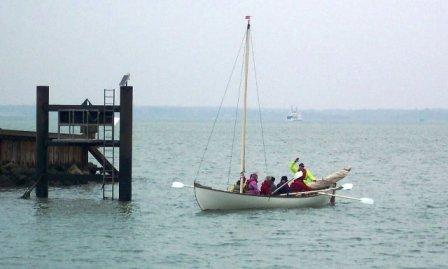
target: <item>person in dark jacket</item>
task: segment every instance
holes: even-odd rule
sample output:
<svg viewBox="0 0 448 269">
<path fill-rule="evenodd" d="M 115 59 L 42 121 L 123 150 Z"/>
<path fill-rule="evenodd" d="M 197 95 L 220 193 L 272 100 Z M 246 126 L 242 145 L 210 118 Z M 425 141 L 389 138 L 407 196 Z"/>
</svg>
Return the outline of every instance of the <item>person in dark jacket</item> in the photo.
<svg viewBox="0 0 448 269">
<path fill-rule="evenodd" d="M 277 184 L 276 189 L 279 188 L 281 188 L 273 195 L 278 195 L 288 193 L 290 192 L 290 188 L 288 184 L 285 184 L 289 181 L 288 180 L 287 176 L 282 176 L 279 184 Z"/>
</svg>

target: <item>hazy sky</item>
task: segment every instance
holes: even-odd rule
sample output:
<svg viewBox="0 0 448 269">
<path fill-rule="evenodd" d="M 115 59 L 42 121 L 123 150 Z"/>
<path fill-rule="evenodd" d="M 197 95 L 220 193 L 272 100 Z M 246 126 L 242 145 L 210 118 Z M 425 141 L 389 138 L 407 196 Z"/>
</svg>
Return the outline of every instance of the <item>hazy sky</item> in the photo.
<svg viewBox="0 0 448 269">
<path fill-rule="evenodd" d="M 199 1 L 4 1 L 0 2 L 0 104 L 35 104 L 35 85 L 50 85 L 50 103 L 79 103 L 86 97 L 101 104 L 103 88 L 116 88 L 123 74 L 129 72 L 134 90 L 134 103 L 138 105 L 177 106 L 217 106 L 224 91 L 245 27 L 244 15 L 252 15 L 253 39 L 262 107 L 286 108 L 294 104 L 304 109 L 349 108 L 448 108 L 448 1 Z M 225 101 L 225 106 L 235 106 L 236 100 L 231 94 Z M 256 102 L 251 93 L 250 106 L 255 107 Z M 254 89 L 253 80 L 249 89 Z"/>
</svg>

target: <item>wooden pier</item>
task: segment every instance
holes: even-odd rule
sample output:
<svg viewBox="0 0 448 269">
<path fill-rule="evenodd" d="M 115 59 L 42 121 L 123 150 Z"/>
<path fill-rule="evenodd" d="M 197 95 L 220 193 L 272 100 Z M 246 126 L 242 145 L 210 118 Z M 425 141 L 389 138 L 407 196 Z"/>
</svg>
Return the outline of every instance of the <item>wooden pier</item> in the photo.
<svg viewBox="0 0 448 269">
<path fill-rule="evenodd" d="M 37 86 L 36 95 L 36 177 L 40 179 L 36 186 L 36 197 L 48 197 L 48 179 L 50 175 L 47 168 L 49 159 L 48 152 L 48 147 L 65 147 L 70 146 L 87 148 L 98 161 L 103 164 L 104 171 L 108 170 L 113 181 L 117 175 L 119 184 L 119 201 L 130 201 L 132 198 L 132 122 L 133 86 L 120 86 L 120 106 L 106 104 L 106 94 L 104 106 L 82 104 L 84 105 L 49 105 L 49 86 Z M 75 137 L 70 139 L 61 137 L 53 139 L 49 136 L 48 129 L 50 112 L 59 112 L 59 125 L 65 117 L 63 113 L 68 114 L 68 119 L 73 126 L 82 126 L 88 128 L 94 126 L 102 126 L 105 132 L 107 126 L 114 126 L 113 114 L 116 112 L 120 113 L 120 128 L 119 132 L 120 136 L 119 140 L 114 140 L 113 129 L 112 127 L 112 140 L 107 140 L 106 135 L 101 139 L 96 138 L 89 135 L 81 139 Z M 107 147 L 119 147 L 119 171 L 107 160 L 107 156 L 102 156 L 96 147 L 100 146 Z M 82 121 L 82 123 L 75 115 L 81 115 Z M 103 198 L 104 196 L 104 183 L 103 185 Z M 96 117 L 96 122 L 92 119 Z M 112 189 L 112 199 L 113 197 L 113 187 Z"/>
<path fill-rule="evenodd" d="M 0 165 L 11 163 L 27 168 L 34 168 L 36 165 L 36 132 L 28 131 L 12 130 L 0 129 Z M 62 147 L 48 146 L 48 164 L 51 166 L 69 166 L 75 163 L 80 169 L 84 169 L 87 165 L 88 161 L 88 154 L 89 149 L 85 147 L 77 145 L 68 146 Z M 56 139 L 59 134 L 53 133 L 49 133 L 49 139 Z"/>
<path fill-rule="evenodd" d="M 48 167 L 55 164 L 66 165 L 75 163 L 82 169 L 87 166 L 89 153 L 95 158 L 102 167 L 103 189 L 103 198 L 107 198 L 105 194 L 105 180 L 112 182 L 111 194 L 110 198 L 114 199 L 114 182 L 117 177 L 119 186 L 119 201 L 128 201 L 132 200 L 132 152 L 133 86 L 127 86 L 128 74 L 120 84 L 120 104 L 115 106 L 115 90 L 104 89 L 104 105 L 93 105 L 86 99 L 82 105 L 67 105 L 49 104 L 49 86 L 36 86 L 36 132 L 32 132 L 0 129 L 0 163 L 12 163 L 28 167 L 35 167 L 35 192 L 37 197 L 42 198 L 48 197 L 49 180 L 66 176 L 75 179 L 80 178 L 93 177 L 97 179 L 99 175 L 63 175 L 50 173 Z M 52 111 L 58 113 L 58 133 L 49 133 L 49 115 Z M 115 112 L 120 114 L 120 119 L 119 139 L 115 139 Z M 118 161 L 119 169 L 115 168 L 115 148 L 119 148 Z M 63 128 L 68 128 L 69 133 L 61 132 Z M 103 136 L 99 136 L 102 129 Z M 79 132 L 74 131 L 79 127 Z"/>
</svg>

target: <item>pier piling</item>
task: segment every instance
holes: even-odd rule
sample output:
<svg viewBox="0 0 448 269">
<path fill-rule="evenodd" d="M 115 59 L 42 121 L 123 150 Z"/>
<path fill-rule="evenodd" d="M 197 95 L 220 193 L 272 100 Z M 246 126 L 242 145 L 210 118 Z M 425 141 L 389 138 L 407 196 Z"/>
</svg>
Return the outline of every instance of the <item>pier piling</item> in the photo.
<svg viewBox="0 0 448 269">
<path fill-rule="evenodd" d="M 115 106 L 115 89 L 105 90 L 104 105 L 94 105 L 86 101 L 80 105 L 69 105 L 49 104 L 49 86 L 36 86 L 36 122 L 35 145 L 31 145 L 29 151 L 35 150 L 35 161 L 32 162 L 35 167 L 35 183 L 26 192 L 23 197 L 29 197 L 29 194 L 35 186 L 36 196 L 40 198 L 48 198 L 49 181 L 61 178 L 68 178 L 82 182 L 88 179 L 96 179 L 100 175 L 103 179 L 103 199 L 108 198 L 114 199 L 114 186 L 115 178 L 118 177 L 119 185 L 119 201 L 128 201 L 132 200 L 132 152 L 133 86 L 127 86 L 127 80 L 126 85 L 120 87 L 120 106 Z M 62 174 L 49 171 L 47 166 L 55 164 L 55 154 L 62 151 L 65 158 L 68 149 L 68 154 L 73 155 L 72 148 L 78 149 L 77 155 L 80 169 L 86 169 L 89 151 L 102 167 L 98 176 L 96 169 L 92 175 L 90 171 L 67 171 Z M 58 134 L 49 134 L 49 112 L 58 112 Z M 18 131 L 13 131 L 14 137 L 8 136 L 7 132 L 0 131 L 0 138 L 7 137 L 11 140 L 27 138 L 34 135 Z M 115 113 L 120 113 L 120 140 L 114 139 Z M 120 147 L 119 156 L 119 171 L 115 167 L 115 156 L 114 151 L 115 147 Z M 111 196 L 105 197 L 105 186 L 108 180 L 112 183 Z M 62 162 L 73 162 L 73 158 L 70 156 Z M 61 128 L 68 128 L 68 133 L 61 133 Z M 84 130 L 95 130 L 92 134 L 82 132 Z M 114 92 L 112 96 L 106 95 L 110 92 Z M 102 137 L 98 131 L 102 128 Z M 103 147 L 102 153 L 98 147 Z M 20 148 L 20 152 L 27 152 Z M 114 98 L 112 102 L 109 97 Z M 22 160 L 27 158 L 18 158 Z M 62 150 L 54 150 L 57 148 Z M 14 151 L 10 154 L 14 155 Z"/>
<path fill-rule="evenodd" d="M 132 111 L 133 103 L 133 86 L 120 86 L 120 141 L 119 164 L 120 169 L 119 176 L 119 201 L 130 201 L 132 198 L 132 127 L 133 115 Z"/>
<path fill-rule="evenodd" d="M 36 93 L 36 180 L 38 180 L 36 187 L 36 196 L 40 198 L 48 198 L 48 179 L 47 175 L 48 157 L 47 145 L 49 128 L 49 113 L 48 109 L 49 101 L 49 86 L 37 86 Z"/>
</svg>

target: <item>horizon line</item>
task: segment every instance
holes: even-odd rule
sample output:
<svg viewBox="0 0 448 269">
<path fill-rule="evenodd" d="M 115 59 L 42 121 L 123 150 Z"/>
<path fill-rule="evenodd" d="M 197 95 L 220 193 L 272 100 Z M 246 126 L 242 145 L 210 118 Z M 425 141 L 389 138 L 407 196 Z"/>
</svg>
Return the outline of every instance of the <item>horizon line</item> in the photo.
<svg viewBox="0 0 448 269">
<path fill-rule="evenodd" d="M 435 107 L 415 108 L 340 108 L 337 107 L 333 108 L 310 108 L 298 109 L 298 111 L 329 111 L 333 110 L 354 111 L 361 111 L 369 110 L 367 111 L 389 110 L 415 111 L 432 110 L 448 110 L 448 108 Z M 219 108 L 219 106 L 186 106 L 164 105 L 134 105 L 134 107 L 140 107 L 163 108 L 176 108 L 187 109 L 191 108 L 214 109 Z M 0 104 L 0 107 L 13 106 L 31 107 L 35 107 L 35 104 Z M 264 107 L 266 108 L 261 108 L 261 110 L 290 110 L 290 108 L 268 107 Z M 221 108 L 228 109 L 235 109 L 235 106 L 224 106 Z M 258 107 L 249 107 L 248 110 L 258 110 Z"/>
</svg>

